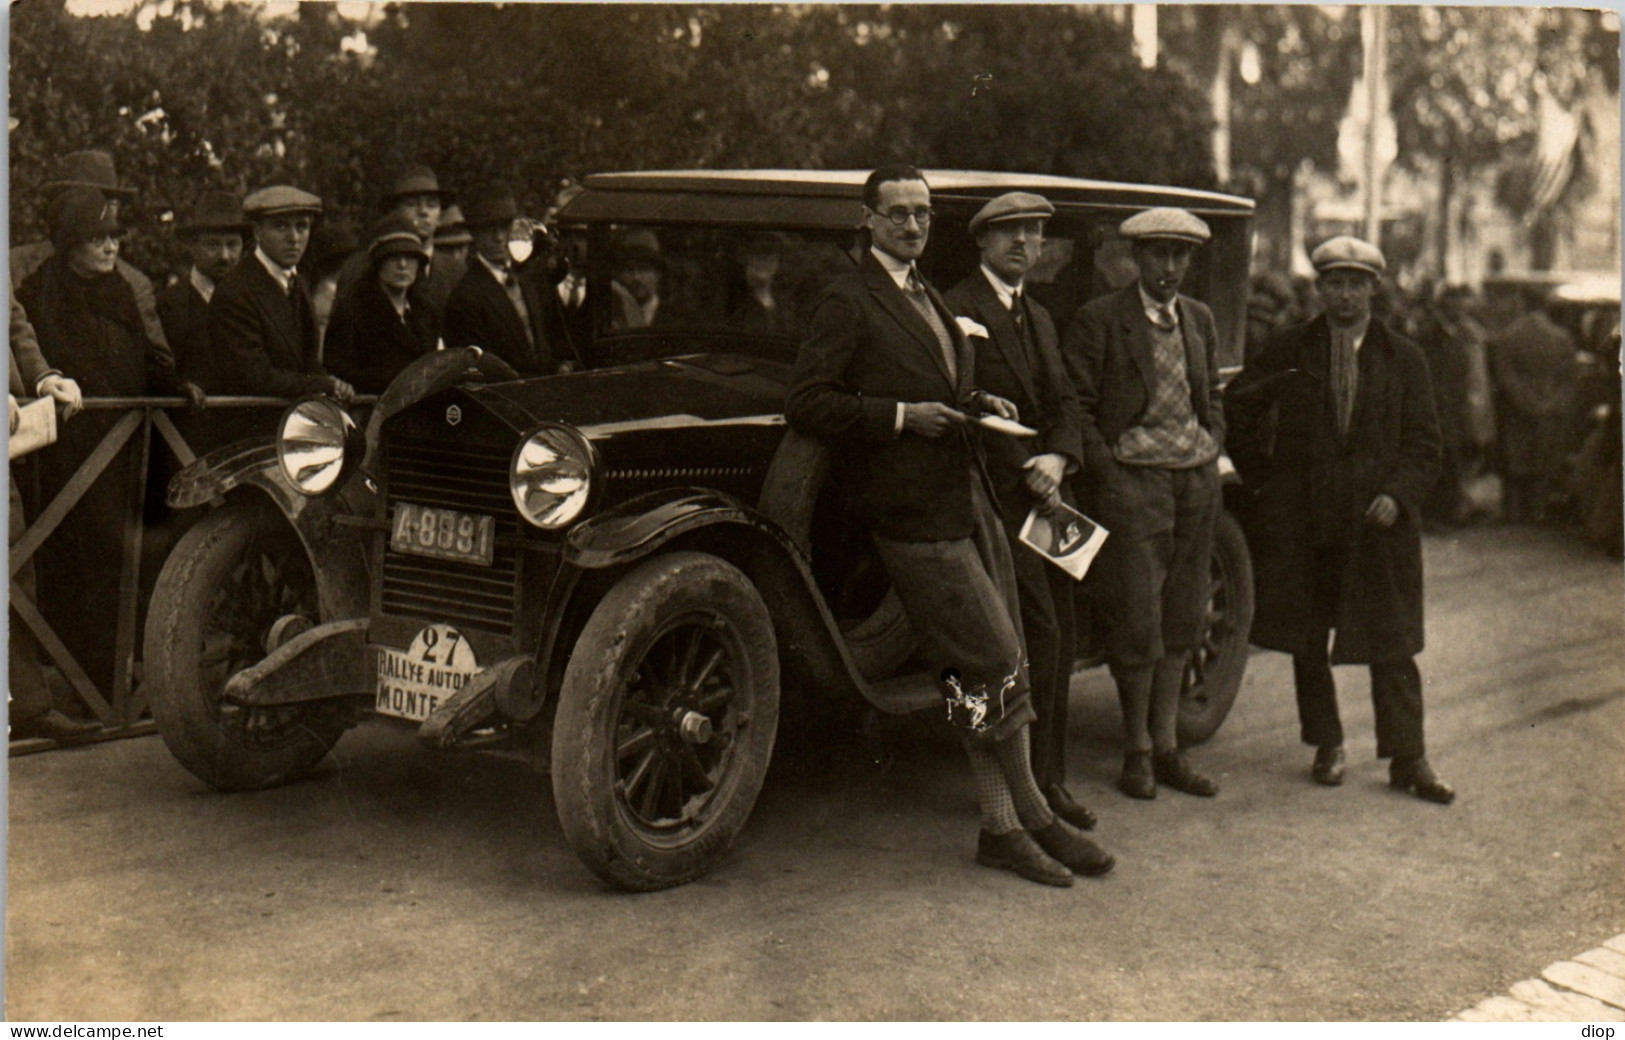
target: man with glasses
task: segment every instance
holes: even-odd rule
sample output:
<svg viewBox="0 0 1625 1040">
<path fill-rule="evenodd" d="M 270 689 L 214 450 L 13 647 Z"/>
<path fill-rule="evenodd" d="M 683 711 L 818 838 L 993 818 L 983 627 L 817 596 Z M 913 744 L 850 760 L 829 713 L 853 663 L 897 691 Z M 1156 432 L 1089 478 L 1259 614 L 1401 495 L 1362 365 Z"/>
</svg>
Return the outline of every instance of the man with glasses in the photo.
<svg viewBox="0 0 1625 1040">
<path fill-rule="evenodd" d="M 873 242 L 856 271 L 835 280 L 818 299 L 794 369 L 784 414 L 792 427 L 830 442 L 836 450 L 834 479 L 846 488 L 908 615 L 934 673 L 940 674 L 951 705 L 963 707 L 964 742 L 976 780 L 983 821 L 976 860 L 1046 885 L 1069 886 L 1075 873 L 1098 876 L 1112 869 L 1113 858 L 1055 817 L 1031 776 L 1028 730 L 1032 712 L 1009 547 L 988 493 L 973 417 L 986 413 L 1013 420 L 1019 413 L 1009 401 L 976 388 L 973 352 L 941 296 L 922 280 L 915 266 L 927 243 L 932 216 L 929 188 L 917 168 L 884 166 L 870 174 L 863 189 L 863 225 Z"/>
</svg>

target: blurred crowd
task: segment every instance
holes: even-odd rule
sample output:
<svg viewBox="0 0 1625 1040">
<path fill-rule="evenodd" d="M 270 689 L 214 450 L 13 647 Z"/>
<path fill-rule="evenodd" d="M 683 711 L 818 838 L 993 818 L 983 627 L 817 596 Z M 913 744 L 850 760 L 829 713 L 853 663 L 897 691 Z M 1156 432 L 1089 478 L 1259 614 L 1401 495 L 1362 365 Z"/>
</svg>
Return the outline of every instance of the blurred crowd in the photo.
<svg viewBox="0 0 1625 1040">
<path fill-rule="evenodd" d="M 1424 518 L 1434 531 L 1490 522 L 1568 526 L 1593 544 L 1617 556 L 1622 552 L 1620 385 L 1620 312 L 1617 290 L 1587 298 L 1564 294 L 1552 280 L 1502 278 L 1478 290 L 1466 285 L 1422 282 L 1408 293 L 1385 281 L 1373 305 L 1374 314 L 1421 345 L 1427 357 L 1444 444 L 1444 473 L 1424 508 Z M 1313 318 L 1319 306 L 1312 279 L 1262 271 L 1251 277 L 1246 336 L 1249 357 L 1276 332 Z"/>
</svg>

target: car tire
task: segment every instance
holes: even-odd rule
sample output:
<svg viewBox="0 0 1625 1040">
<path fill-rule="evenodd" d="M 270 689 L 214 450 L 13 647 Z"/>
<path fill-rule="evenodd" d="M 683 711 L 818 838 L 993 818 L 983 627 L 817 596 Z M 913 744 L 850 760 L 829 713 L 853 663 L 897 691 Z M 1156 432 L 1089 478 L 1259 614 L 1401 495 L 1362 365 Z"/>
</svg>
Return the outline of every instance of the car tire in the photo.
<svg viewBox="0 0 1625 1040">
<path fill-rule="evenodd" d="M 813 552 L 811 536 L 815 511 L 829 479 L 831 450 L 825 442 L 791 429 L 780 443 L 764 482 L 758 508 L 784 530 L 810 560 Z M 919 643 L 895 590 L 890 588 L 869 615 L 838 622 L 844 643 L 859 673 L 870 682 L 892 677 L 910 660 Z"/>
<path fill-rule="evenodd" d="M 556 806 L 565 837 L 582 862 L 605 882 L 632 891 L 651 891 L 688 883 L 709 871 L 727 851 L 749 815 L 763 783 L 775 741 L 779 707 L 779 663 L 772 618 L 749 578 L 730 563 L 706 553 L 679 551 L 652 557 L 622 576 L 598 604 L 576 642 L 563 679 L 553 730 L 551 763 Z"/>
<path fill-rule="evenodd" d="M 1231 514 L 1221 511 L 1216 527 L 1212 558 L 1212 576 L 1207 614 L 1200 643 L 1192 652 L 1186 668 L 1177 723 L 1177 736 L 1181 746 L 1192 746 L 1210 739 L 1221 726 L 1236 700 L 1249 656 L 1249 638 L 1254 608 L 1254 585 L 1250 558 L 1242 528 Z"/>
<path fill-rule="evenodd" d="M 144 685 L 158 732 L 175 758 L 196 777 L 220 791 L 252 790 L 289 782 L 311 772 L 341 736 L 346 724 L 334 706 L 296 705 L 226 716 L 222 711 L 220 696 L 227 678 L 266 656 L 266 638 L 278 620 L 294 614 L 315 621 L 318 616 L 315 576 L 298 536 L 269 504 L 241 501 L 226 504 L 205 516 L 179 540 L 166 561 L 154 588 L 144 639 Z"/>
</svg>

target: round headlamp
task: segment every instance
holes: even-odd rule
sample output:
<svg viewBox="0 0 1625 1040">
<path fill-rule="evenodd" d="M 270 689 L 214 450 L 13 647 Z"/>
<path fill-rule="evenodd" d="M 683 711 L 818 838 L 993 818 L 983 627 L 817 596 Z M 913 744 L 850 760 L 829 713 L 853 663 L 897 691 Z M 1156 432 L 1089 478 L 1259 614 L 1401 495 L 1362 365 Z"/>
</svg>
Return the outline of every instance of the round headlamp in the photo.
<svg viewBox="0 0 1625 1040">
<path fill-rule="evenodd" d="M 550 424 L 532 431 L 515 450 L 510 465 L 510 490 L 515 506 L 528 523 L 543 529 L 557 529 L 572 523 L 587 507 L 597 455 L 591 443 L 576 430 L 567 426 Z"/>
<path fill-rule="evenodd" d="M 325 397 L 314 397 L 298 401 L 286 410 L 278 426 L 277 455 L 282 473 L 299 492 L 308 496 L 324 496 L 340 487 L 347 472 L 360 460 L 364 447 L 364 433 L 347 412 L 335 402 Z"/>
</svg>

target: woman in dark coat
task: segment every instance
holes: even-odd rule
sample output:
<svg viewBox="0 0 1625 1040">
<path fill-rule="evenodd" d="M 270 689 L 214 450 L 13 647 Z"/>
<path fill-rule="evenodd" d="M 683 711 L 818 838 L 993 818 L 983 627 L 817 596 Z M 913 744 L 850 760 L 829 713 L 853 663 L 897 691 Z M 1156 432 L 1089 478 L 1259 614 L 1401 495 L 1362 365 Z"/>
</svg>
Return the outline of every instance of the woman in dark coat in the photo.
<svg viewBox="0 0 1625 1040">
<path fill-rule="evenodd" d="M 1245 519 L 1258 596 L 1251 637 L 1256 646 L 1292 653 L 1303 741 L 1317 747 L 1313 779 L 1332 786 L 1342 781 L 1344 751 L 1331 664 L 1369 664 L 1380 758 L 1392 758 L 1390 783 L 1432 801 L 1449 802 L 1454 792 L 1433 774 L 1424 756 L 1421 681 L 1413 657 L 1423 649 L 1423 588 L 1420 510 L 1441 469 L 1441 441 L 1426 361 L 1419 348 L 1371 315 L 1370 302 L 1385 264 L 1375 246 L 1344 236 L 1324 243 L 1314 254 L 1327 313 L 1276 337 L 1225 393 L 1230 424 L 1227 446 L 1252 496 Z"/>
<path fill-rule="evenodd" d="M 53 255 L 24 281 L 17 295 L 35 326 L 41 351 L 59 367 L 74 374 L 85 398 L 179 394 L 180 386 L 172 366 L 147 335 L 131 285 L 116 272 L 119 247 L 117 219 L 100 190 L 75 187 L 56 198 L 47 213 L 55 249 Z M 131 449 L 126 448 L 93 484 L 41 549 L 41 609 L 95 684 L 105 692 L 110 688 L 113 672 L 122 544 L 128 521 L 140 522 L 130 490 Z M 38 468 L 42 505 L 51 501 L 122 415 L 118 410 L 90 411 L 60 429 L 58 441 L 29 457 Z"/>
<path fill-rule="evenodd" d="M 408 219 L 393 215 L 376 225 L 369 249 L 372 264 L 367 275 L 335 303 L 323 345 L 324 365 L 331 374 L 348 382 L 361 394 L 381 394 L 400 371 L 423 354 L 436 349 L 440 334 L 440 315 L 420 293 L 420 276 L 429 255 Z"/>
</svg>

